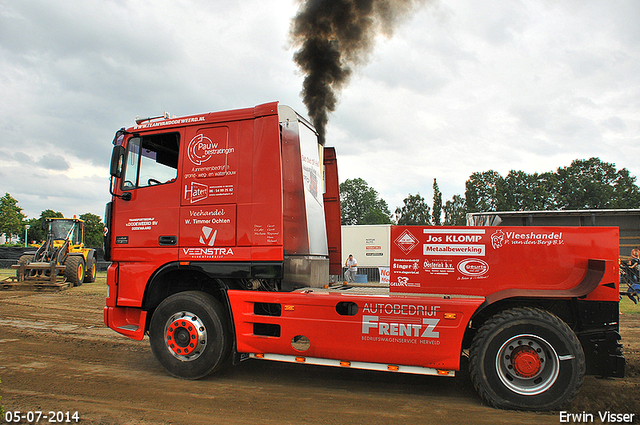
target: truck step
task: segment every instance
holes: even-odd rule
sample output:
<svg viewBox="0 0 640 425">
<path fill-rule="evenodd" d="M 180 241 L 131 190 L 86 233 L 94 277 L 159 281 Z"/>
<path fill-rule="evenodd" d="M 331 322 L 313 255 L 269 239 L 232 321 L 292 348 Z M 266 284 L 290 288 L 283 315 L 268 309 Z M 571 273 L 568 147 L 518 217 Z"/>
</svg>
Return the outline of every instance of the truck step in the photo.
<svg viewBox="0 0 640 425">
<path fill-rule="evenodd" d="M 455 371 L 430 368 L 417 366 L 395 365 L 376 363 L 318 358 L 302 356 L 296 356 L 275 354 L 263 353 L 250 353 L 249 357 L 255 359 L 270 360 L 275 361 L 337 367 L 393 372 L 426 375 L 455 377 Z"/>
</svg>

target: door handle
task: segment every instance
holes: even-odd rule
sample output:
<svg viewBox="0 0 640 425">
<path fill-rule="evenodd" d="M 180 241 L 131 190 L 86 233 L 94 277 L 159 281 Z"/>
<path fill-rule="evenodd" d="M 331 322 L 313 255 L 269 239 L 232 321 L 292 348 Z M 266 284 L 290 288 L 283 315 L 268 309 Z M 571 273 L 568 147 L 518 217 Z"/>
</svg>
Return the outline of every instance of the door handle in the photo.
<svg viewBox="0 0 640 425">
<path fill-rule="evenodd" d="M 160 246 L 161 245 L 176 245 L 177 243 L 177 237 L 175 236 L 160 236 L 158 240 Z"/>
</svg>

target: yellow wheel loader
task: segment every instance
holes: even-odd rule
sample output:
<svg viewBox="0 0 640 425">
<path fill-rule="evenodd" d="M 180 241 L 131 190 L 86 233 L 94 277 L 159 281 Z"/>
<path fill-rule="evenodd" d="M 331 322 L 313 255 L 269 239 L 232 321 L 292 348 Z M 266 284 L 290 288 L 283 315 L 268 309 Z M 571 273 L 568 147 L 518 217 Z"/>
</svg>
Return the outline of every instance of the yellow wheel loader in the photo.
<svg viewBox="0 0 640 425">
<path fill-rule="evenodd" d="M 35 252 L 26 252 L 19 258 L 18 264 L 11 267 L 18 270 L 15 278 L 18 282 L 60 285 L 66 286 L 65 282 L 69 282 L 69 286 L 78 286 L 85 282 L 94 282 L 96 275 L 96 253 L 95 249 L 84 247 L 84 220 L 73 218 L 44 218 L 42 224 L 43 230 L 47 230 L 47 239 Z"/>
</svg>

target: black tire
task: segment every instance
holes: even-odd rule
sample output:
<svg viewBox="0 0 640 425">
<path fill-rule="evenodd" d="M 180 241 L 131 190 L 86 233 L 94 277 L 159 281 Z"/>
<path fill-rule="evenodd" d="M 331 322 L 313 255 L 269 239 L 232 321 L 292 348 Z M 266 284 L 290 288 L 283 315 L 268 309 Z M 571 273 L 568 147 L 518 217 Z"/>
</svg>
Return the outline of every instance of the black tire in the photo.
<svg viewBox="0 0 640 425">
<path fill-rule="evenodd" d="M 154 312 L 151 320 L 149 334 L 151 348 L 155 357 L 169 374 L 183 379 L 199 379 L 219 369 L 225 362 L 230 355 L 232 344 L 232 338 L 228 315 L 220 302 L 211 295 L 197 291 L 189 291 L 175 294 L 163 300 Z"/>
<path fill-rule="evenodd" d="M 469 367 L 472 381 L 479 395 L 492 406 L 498 408 L 524 410 L 555 410 L 568 403 L 575 397 L 583 383 L 586 370 L 584 352 L 575 334 L 568 325 L 556 316 L 546 311 L 535 308 L 514 308 L 495 315 L 482 326 L 474 338 L 469 354 L 470 360 Z"/>
<path fill-rule="evenodd" d="M 27 254 L 20 256 L 17 263 L 18 265 L 27 264 L 31 263 L 33 261 L 34 257 L 34 255 L 30 254 Z"/>
<path fill-rule="evenodd" d="M 19 265 L 25 264 L 26 265 L 34 261 L 34 255 L 30 254 L 25 254 L 21 256 L 20 256 L 17 263 Z M 34 270 L 30 270 L 32 271 L 25 271 L 25 277 L 28 276 L 34 276 L 38 273 Z"/>
<path fill-rule="evenodd" d="M 95 259 L 91 259 L 87 265 L 86 264 L 86 268 L 84 282 L 91 283 L 95 282 L 97 272 Z"/>
<path fill-rule="evenodd" d="M 71 286 L 81 286 L 84 280 L 85 268 L 84 259 L 80 256 L 68 256 L 65 265 L 64 277 L 70 282 Z"/>
</svg>

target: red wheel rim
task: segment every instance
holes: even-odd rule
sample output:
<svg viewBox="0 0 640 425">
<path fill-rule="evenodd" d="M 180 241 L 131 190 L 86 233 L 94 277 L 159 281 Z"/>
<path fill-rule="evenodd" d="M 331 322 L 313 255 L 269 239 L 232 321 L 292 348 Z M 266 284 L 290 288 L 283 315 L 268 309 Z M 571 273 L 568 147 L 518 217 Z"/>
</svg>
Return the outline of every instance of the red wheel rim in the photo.
<svg viewBox="0 0 640 425">
<path fill-rule="evenodd" d="M 194 360 L 200 356 L 206 347 L 207 341 L 207 332 L 203 322 L 193 313 L 183 311 L 174 314 L 169 318 L 165 327 L 165 343 L 170 352 L 177 358 L 183 361 L 189 361 Z"/>
<path fill-rule="evenodd" d="M 512 358 L 512 364 L 515 372 L 520 376 L 524 378 L 530 378 L 538 374 L 541 369 L 542 364 L 542 360 L 538 354 L 530 347 L 526 346 L 514 351 L 511 356 Z"/>
<path fill-rule="evenodd" d="M 190 321 L 186 319 L 178 319 L 169 325 L 166 336 L 168 347 L 178 355 L 190 355 L 198 345 L 198 335 L 194 324 Z"/>
</svg>

